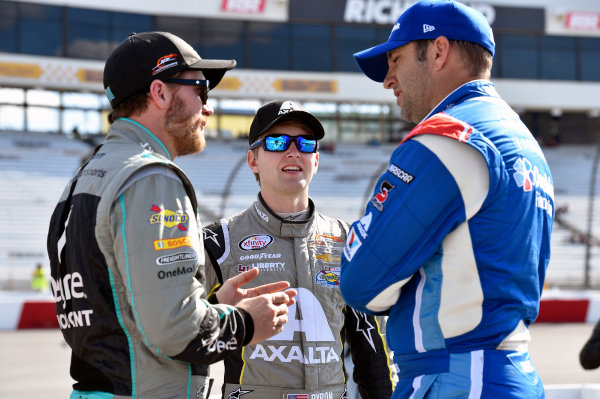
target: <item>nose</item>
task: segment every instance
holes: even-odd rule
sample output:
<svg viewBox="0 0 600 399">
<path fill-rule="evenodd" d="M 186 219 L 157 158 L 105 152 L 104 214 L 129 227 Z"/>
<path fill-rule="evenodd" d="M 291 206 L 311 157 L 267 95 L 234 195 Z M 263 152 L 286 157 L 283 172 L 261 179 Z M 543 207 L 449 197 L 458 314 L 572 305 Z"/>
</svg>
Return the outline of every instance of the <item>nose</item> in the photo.
<svg viewBox="0 0 600 399">
<path fill-rule="evenodd" d="M 202 109 L 202 114 L 206 116 L 210 116 L 214 114 L 214 110 L 208 103 L 204 104 L 203 102 Z"/>
<path fill-rule="evenodd" d="M 286 156 L 291 158 L 296 157 L 300 157 L 300 155 L 301 153 L 297 147 L 295 140 L 295 138 L 291 138 L 293 139 L 293 143 L 292 141 L 286 152 Z"/>
<path fill-rule="evenodd" d="M 385 78 L 383 82 L 383 85 L 385 89 L 393 89 L 393 87 L 397 84 L 397 80 L 394 74 L 393 73 L 391 68 L 389 68 Z"/>
</svg>

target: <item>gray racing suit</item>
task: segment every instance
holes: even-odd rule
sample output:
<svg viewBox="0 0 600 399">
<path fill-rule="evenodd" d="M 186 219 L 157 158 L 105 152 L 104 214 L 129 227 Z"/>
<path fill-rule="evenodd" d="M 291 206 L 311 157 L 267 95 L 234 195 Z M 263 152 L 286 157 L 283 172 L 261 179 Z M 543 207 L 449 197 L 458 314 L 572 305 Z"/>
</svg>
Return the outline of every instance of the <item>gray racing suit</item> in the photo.
<svg viewBox="0 0 600 399">
<path fill-rule="evenodd" d="M 51 283 L 60 328 L 72 351 L 70 372 L 75 381 L 73 397 L 90 399 L 107 397 L 116 398 L 201 398 L 207 395 L 206 365 L 224 358 L 251 340 L 254 330 L 251 316 L 244 310 L 226 305 L 211 305 L 206 300 L 202 283 L 204 252 L 194 190 L 184 173 L 171 161 L 167 149 L 151 132 L 133 120 L 123 118 L 114 122 L 104 143 L 67 186 L 52 216 L 48 237 L 48 250 L 51 266 Z"/>
<path fill-rule="evenodd" d="M 204 230 L 204 242 L 207 255 L 206 284 L 214 293 L 223 281 L 243 271 L 258 267 L 260 274 L 247 286 L 254 286 L 285 279 L 298 291 L 295 304 L 289 308 L 288 320 L 282 332 L 260 344 L 247 346 L 225 360 L 223 398 L 263 399 L 316 398 L 338 399 L 346 397 L 345 374 L 343 363 L 343 344 L 348 342 L 355 365 L 354 376 L 363 399 L 392 397 L 392 375 L 385 343 L 378 323 L 373 316 L 368 316 L 345 305 L 339 290 L 340 259 L 346 238 L 347 224 L 340 220 L 335 220 L 314 211 L 314 203 L 310 200 L 310 219 L 301 221 L 283 220 L 269 209 L 259 194 L 258 199 L 250 208 L 231 217 L 208 225 Z M 214 302 L 215 294 L 208 299 Z"/>
</svg>

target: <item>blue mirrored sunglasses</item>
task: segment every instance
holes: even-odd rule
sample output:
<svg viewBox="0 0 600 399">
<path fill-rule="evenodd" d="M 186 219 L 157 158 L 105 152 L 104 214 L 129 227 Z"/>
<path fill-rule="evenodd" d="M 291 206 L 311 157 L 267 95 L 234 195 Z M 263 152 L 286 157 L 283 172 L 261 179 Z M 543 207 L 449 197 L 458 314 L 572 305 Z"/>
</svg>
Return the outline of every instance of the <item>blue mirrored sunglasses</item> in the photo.
<svg viewBox="0 0 600 399">
<path fill-rule="evenodd" d="M 277 152 L 282 152 L 288 149 L 292 141 L 294 141 L 299 151 L 303 153 L 314 153 L 318 151 L 318 141 L 310 136 L 290 136 L 286 134 L 275 133 L 267 136 L 254 142 L 250 147 L 250 149 L 254 149 L 262 145 L 266 151 Z"/>
<path fill-rule="evenodd" d="M 198 88 L 198 95 L 201 100 L 203 104 L 207 104 L 209 87 L 209 80 L 187 79 L 172 78 L 164 79 L 164 82 L 182 85 L 187 85 L 194 86 Z"/>
</svg>

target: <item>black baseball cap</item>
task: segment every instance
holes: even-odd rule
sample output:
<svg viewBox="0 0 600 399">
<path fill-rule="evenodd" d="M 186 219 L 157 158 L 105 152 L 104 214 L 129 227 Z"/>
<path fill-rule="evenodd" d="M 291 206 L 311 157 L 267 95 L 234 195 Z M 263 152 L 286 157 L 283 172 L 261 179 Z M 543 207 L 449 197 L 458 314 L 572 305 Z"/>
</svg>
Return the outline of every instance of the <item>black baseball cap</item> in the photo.
<svg viewBox="0 0 600 399">
<path fill-rule="evenodd" d="M 306 125 L 313 133 L 314 137 L 318 140 L 323 138 L 325 134 L 324 129 L 319 120 L 297 103 L 289 100 L 281 100 L 268 103 L 259 108 L 251 124 L 249 135 L 249 144 L 253 144 L 260 136 L 277 124 L 290 120 L 296 120 Z"/>
<path fill-rule="evenodd" d="M 192 47 L 182 39 L 168 32 L 145 32 L 140 34 L 133 33 L 118 46 L 107 59 L 104 70 L 103 82 L 106 94 L 113 108 L 129 97 L 148 88 L 153 80 L 166 78 L 184 70 L 201 70 L 209 82 L 209 89 L 215 88 L 227 71 L 236 67 L 236 60 L 202 59 Z"/>
</svg>

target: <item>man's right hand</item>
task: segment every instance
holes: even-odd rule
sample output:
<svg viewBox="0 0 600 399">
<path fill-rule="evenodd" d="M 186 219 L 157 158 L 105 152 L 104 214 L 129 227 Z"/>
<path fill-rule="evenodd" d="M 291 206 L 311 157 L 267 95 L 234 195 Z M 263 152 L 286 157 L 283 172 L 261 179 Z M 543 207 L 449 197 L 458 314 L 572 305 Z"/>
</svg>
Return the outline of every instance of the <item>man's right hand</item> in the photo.
<svg viewBox="0 0 600 399">
<path fill-rule="evenodd" d="M 287 321 L 288 307 L 295 302 L 294 297 L 298 293 L 294 290 L 290 289 L 283 292 L 270 293 L 241 300 L 236 306 L 249 312 L 252 317 L 254 325 L 254 334 L 252 339 L 248 344 L 257 344 L 279 333 L 283 330 L 283 326 Z"/>
</svg>

